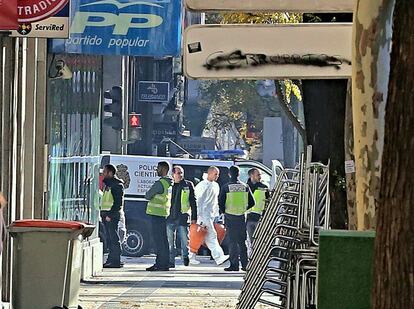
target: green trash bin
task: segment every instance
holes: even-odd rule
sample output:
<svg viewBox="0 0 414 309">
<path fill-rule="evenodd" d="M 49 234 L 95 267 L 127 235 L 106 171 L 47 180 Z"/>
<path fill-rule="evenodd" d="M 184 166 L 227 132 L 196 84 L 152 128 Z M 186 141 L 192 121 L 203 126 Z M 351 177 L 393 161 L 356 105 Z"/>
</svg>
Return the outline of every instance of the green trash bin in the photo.
<svg viewBox="0 0 414 309">
<path fill-rule="evenodd" d="M 78 308 L 78 299 L 80 283 L 80 273 L 82 261 L 82 255 L 81 240 L 93 231 L 94 227 L 78 222 L 39 220 L 20 220 L 12 223 L 8 229 L 14 240 L 13 245 L 12 308 L 17 309 L 37 308 L 41 309 L 64 308 Z"/>
</svg>

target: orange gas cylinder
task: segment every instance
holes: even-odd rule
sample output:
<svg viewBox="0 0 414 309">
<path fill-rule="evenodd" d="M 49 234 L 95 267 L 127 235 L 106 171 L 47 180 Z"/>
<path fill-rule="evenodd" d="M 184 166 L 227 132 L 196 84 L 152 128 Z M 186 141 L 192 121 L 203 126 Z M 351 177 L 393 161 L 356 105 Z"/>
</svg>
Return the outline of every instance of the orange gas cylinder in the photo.
<svg viewBox="0 0 414 309">
<path fill-rule="evenodd" d="M 189 246 L 190 252 L 195 253 L 197 253 L 202 244 L 203 244 L 205 236 L 207 233 L 207 229 L 204 227 L 194 223 L 190 225 L 189 238 Z"/>
<path fill-rule="evenodd" d="M 218 242 L 221 244 L 223 241 L 225 237 L 226 233 L 226 229 L 224 225 L 223 224 L 215 223 L 214 226 L 215 229 L 217 234 Z"/>
<path fill-rule="evenodd" d="M 222 243 L 225 237 L 226 233 L 226 229 L 224 225 L 223 224 L 215 223 L 214 222 L 214 227 L 217 234 L 217 238 L 220 245 Z M 206 246 L 204 242 L 203 245 L 204 246 Z"/>
</svg>

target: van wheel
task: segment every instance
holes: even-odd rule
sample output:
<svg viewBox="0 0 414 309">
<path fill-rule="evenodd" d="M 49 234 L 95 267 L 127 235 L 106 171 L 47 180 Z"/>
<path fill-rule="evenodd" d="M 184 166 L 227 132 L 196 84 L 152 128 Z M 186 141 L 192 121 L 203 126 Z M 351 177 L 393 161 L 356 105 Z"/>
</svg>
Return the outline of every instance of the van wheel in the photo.
<svg viewBox="0 0 414 309">
<path fill-rule="evenodd" d="M 123 254 L 126 256 L 139 257 L 144 255 L 146 250 L 148 240 L 142 232 L 138 230 L 128 230 L 125 242 L 122 244 L 123 250 Z"/>
</svg>

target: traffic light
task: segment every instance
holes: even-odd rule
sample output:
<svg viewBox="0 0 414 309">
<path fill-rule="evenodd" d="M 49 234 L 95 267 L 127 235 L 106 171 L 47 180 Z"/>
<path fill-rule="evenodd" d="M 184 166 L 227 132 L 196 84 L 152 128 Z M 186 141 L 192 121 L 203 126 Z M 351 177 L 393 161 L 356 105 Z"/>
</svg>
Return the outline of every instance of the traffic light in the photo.
<svg viewBox="0 0 414 309">
<path fill-rule="evenodd" d="M 128 136 L 128 141 L 133 141 L 140 140 L 142 139 L 141 128 L 142 130 L 141 121 L 141 114 L 131 113 L 130 113 L 128 119 L 129 117 Z"/>
<path fill-rule="evenodd" d="M 114 86 L 111 90 L 105 91 L 104 96 L 105 99 L 104 110 L 106 112 L 105 116 L 109 114 L 111 115 L 103 120 L 104 124 L 110 126 L 115 130 L 119 131 L 123 128 L 122 115 L 122 98 L 123 92 L 122 87 L 118 86 Z"/>
</svg>

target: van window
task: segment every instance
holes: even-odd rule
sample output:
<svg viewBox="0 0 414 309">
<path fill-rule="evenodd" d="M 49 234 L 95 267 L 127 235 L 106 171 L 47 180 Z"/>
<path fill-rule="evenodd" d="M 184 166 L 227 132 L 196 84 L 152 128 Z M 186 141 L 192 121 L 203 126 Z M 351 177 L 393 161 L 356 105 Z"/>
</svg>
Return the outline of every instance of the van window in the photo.
<svg viewBox="0 0 414 309">
<path fill-rule="evenodd" d="M 239 165 L 240 173 L 240 179 L 241 181 L 246 183 L 248 180 L 249 179 L 248 172 L 251 168 L 256 168 L 260 171 L 261 175 L 261 180 L 266 186 L 270 187 L 271 177 L 268 173 L 255 166 L 249 165 Z"/>
<path fill-rule="evenodd" d="M 192 181 L 196 186 L 198 182 L 199 182 L 203 180 L 203 174 L 208 172 L 207 171 L 209 167 L 210 166 L 189 165 L 181 164 L 181 165 L 184 169 L 184 174 L 185 179 Z M 227 167 L 218 167 L 220 171 L 219 178 L 217 182 L 221 186 L 225 184 L 229 181 L 228 171 L 229 173 L 229 171 Z"/>
</svg>

